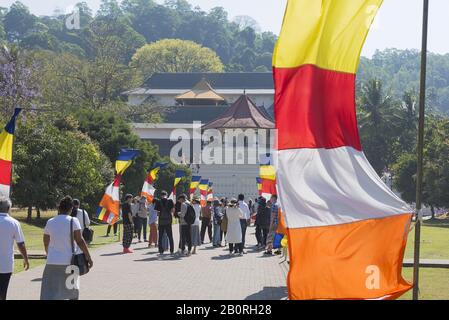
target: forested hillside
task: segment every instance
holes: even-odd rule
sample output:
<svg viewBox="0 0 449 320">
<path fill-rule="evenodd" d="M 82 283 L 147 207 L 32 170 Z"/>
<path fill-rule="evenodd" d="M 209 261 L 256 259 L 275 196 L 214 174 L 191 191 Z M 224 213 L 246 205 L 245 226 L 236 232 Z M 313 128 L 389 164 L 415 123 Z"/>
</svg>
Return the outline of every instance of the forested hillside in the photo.
<svg viewBox="0 0 449 320">
<path fill-rule="evenodd" d="M 395 98 L 401 98 L 405 92 L 409 91 L 417 93 L 419 89 L 420 69 L 420 52 L 416 50 L 409 50 L 387 49 L 389 50 L 379 51 L 370 59 L 362 57 L 358 77 L 358 81 L 362 83 L 372 79 L 377 79 L 381 81 L 385 90 Z M 449 54 L 442 55 L 430 53 L 428 59 L 428 106 L 436 111 L 440 111 L 449 114 Z"/>
<path fill-rule="evenodd" d="M 0 12 L 0 38 L 9 42 L 19 43 L 22 47 L 47 49 L 59 52 L 68 51 L 82 57 L 91 58 L 95 53 L 90 48 L 89 38 L 91 33 L 95 33 L 98 28 L 106 26 L 121 39 L 125 51 L 124 57 L 128 63 L 136 50 L 146 44 L 162 39 L 176 39 L 190 40 L 209 48 L 216 52 L 226 67 L 226 71 L 271 71 L 271 56 L 276 37 L 272 32 L 258 33 L 244 21 L 237 23 L 231 22 L 226 11 L 220 7 L 214 8 L 208 12 L 192 7 L 186 0 L 167 0 L 163 6 L 152 0 L 125 0 L 120 3 L 115 0 L 103 0 L 100 10 L 95 15 L 86 3 L 82 2 L 77 5 L 80 12 L 80 30 L 69 30 L 64 26 L 68 15 L 59 14 L 49 17 L 38 17 L 32 14 L 26 6 L 17 1 L 9 8 L 2 8 Z"/>
</svg>

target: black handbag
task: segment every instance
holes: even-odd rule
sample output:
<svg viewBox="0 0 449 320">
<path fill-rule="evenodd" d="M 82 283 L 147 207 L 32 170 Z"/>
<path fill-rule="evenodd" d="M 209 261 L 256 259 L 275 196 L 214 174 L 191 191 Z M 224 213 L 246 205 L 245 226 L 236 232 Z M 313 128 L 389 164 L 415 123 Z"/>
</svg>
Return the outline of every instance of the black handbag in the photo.
<svg viewBox="0 0 449 320">
<path fill-rule="evenodd" d="M 87 244 L 89 244 L 93 241 L 94 231 L 94 230 L 87 227 L 86 228 L 85 217 L 85 210 L 83 210 L 83 226 L 84 226 L 82 234 L 83 238 Z"/>
<path fill-rule="evenodd" d="M 73 217 L 70 222 L 70 237 L 71 241 L 72 253 L 71 265 L 77 267 L 79 271 L 79 275 L 81 276 L 86 274 L 89 272 L 89 268 L 86 257 L 84 253 L 78 254 L 75 253 L 74 241 L 73 232 Z"/>
</svg>

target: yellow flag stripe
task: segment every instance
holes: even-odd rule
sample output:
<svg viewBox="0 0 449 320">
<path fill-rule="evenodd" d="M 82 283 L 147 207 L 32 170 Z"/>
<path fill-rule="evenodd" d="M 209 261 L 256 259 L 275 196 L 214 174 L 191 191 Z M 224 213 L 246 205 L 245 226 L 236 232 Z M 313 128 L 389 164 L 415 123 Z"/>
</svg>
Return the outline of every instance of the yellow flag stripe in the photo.
<svg viewBox="0 0 449 320">
<path fill-rule="evenodd" d="M 5 161 L 12 161 L 13 140 L 13 135 L 5 131 L 3 131 L 0 135 L 0 159 L 4 160 Z"/>
<path fill-rule="evenodd" d="M 129 167 L 132 163 L 132 161 L 125 161 L 117 160 L 116 163 L 116 170 L 117 174 L 123 174 Z"/>
<path fill-rule="evenodd" d="M 324 69 L 355 74 L 357 70 L 361 51 L 370 27 L 383 0 L 289 0 L 287 6 L 281 32 L 274 51 L 273 64 L 275 68 L 294 68 L 309 64 L 315 65 Z"/>
</svg>

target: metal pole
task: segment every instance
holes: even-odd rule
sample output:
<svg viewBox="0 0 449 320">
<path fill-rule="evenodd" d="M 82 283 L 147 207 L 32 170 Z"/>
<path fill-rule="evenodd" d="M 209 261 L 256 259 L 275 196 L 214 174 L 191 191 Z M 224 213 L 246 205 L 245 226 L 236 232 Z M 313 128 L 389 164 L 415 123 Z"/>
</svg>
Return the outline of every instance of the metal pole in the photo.
<svg viewBox="0 0 449 320">
<path fill-rule="evenodd" d="M 413 300 L 419 300 L 419 278 L 420 256 L 421 223 L 422 196 L 423 182 L 424 146 L 425 109 L 426 89 L 427 57 L 428 18 L 429 6 L 429 0 L 424 0 L 423 15 L 422 47 L 421 58 L 421 69 L 420 92 L 419 115 L 418 145 L 417 150 L 418 159 L 417 168 L 416 199 L 416 218 L 415 233 L 414 256 L 414 265 L 413 278 L 414 282 L 413 293 Z"/>
</svg>

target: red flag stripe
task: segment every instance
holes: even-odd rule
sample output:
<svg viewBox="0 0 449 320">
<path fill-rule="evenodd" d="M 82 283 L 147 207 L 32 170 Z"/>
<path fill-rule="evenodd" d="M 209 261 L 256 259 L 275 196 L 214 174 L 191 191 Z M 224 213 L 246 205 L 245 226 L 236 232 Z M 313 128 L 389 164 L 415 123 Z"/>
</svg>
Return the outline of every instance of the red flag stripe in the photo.
<svg viewBox="0 0 449 320">
<path fill-rule="evenodd" d="M 362 150 L 358 132 L 355 107 L 355 74 L 327 70 L 311 65 L 305 65 L 297 68 L 274 68 L 274 74 L 276 86 L 275 109 L 278 134 L 278 149 L 321 148 L 329 149 L 347 146 L 353 147 L 358 150 Z"/>
<path fill-rule="evenodd" d="M 9 186 L 11 182 L 11 171 L 12 165 L 10 161 L 7 161 L 0 159 L 0 184 Z"/>
</svg>

